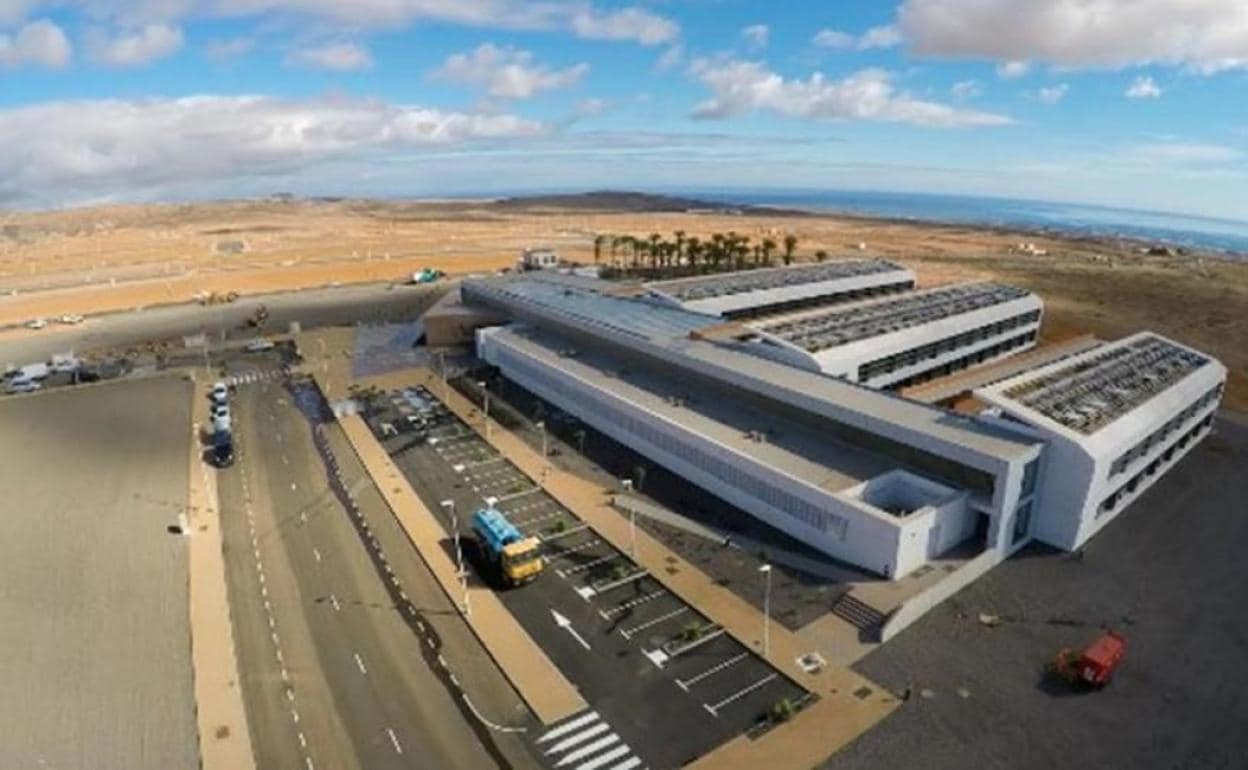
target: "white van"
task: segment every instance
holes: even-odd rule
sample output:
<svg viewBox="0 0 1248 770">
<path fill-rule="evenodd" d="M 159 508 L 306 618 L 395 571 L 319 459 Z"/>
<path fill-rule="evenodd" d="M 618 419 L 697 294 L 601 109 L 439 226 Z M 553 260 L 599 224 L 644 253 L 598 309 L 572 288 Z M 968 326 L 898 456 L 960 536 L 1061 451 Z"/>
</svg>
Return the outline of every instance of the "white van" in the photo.
<svg viewBox="0 0 1248 770">
<path fill-rule="evenodd" d="M 9 394 L 28 393 L 33 392 L 41 389 L 41 384 L 31 379 L 25 378 L 19 375 L 8 382 L 4 391 Z"/>
</svg>

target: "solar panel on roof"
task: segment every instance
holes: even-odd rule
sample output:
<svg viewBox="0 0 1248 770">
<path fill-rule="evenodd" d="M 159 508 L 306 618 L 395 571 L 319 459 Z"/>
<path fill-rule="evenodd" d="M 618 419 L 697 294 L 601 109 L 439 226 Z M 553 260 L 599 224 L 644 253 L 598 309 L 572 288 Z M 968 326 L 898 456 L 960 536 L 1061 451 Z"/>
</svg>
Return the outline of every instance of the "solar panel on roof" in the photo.
<svg viewBox="0 0 1248 770">
<path fill-rule="evenodd" d="M 767 268 L 655 283 L 649 285 L 682 301 L 691 301 L 846 278 L 857 276 L 899 271 L 905 269 L 885 260 L 872 259 L 830 262 L 774 268 Z"/>
</svg>

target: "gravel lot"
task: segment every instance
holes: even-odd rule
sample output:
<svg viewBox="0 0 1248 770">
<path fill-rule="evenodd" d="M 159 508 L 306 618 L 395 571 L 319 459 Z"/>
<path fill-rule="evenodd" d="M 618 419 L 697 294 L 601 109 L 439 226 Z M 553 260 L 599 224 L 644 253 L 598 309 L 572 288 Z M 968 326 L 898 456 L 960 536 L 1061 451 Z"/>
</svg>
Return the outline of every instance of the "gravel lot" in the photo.
<svg viewBox="0 0 1248 770">
<path fill-rule="evenodd" d="M 191 384 L 163 378 L 48 392 L 0 401 L 0 435 L 3 439 L 0 485 L 4 514 L 0 522 L 0 678 L 6 695 L 0 699 L 0 767 L 111 770 L 198 768 L 198 758 L 189 644 L 186 541 L 166 531 L 186 505 Z"/>
<path fill-rule="evenodd" d="M 826 764 L 828 770 L 906 766 L 910 770 L 966 768 L 1153 768 L 1171 770 L 1231 770 L 1245 767 L 1248 750 L 1248 626 L 1244 611 L 1248 582 L 1242 551 L 1248 543 L 1248 427 L 1220 418 L 1215 433 L 1088 545 L 1083 559 L 1035 547 L 1000 566 L 856 666 L 865 675 L 898 691 L 911 687 L 911 698 L 898 712 Z M 1114 682 L 1100 693 L 1076 694 L 1042 679 L 1042 667 L 1062 646 L 1081 647 L 1096 637 L 1103 625 L 1120 629 L 1128 639 L 1127 659 Z M 1001 615 L 1004 623 L 988 629 L 977 621 L 980 612 Z"/>
</svg>

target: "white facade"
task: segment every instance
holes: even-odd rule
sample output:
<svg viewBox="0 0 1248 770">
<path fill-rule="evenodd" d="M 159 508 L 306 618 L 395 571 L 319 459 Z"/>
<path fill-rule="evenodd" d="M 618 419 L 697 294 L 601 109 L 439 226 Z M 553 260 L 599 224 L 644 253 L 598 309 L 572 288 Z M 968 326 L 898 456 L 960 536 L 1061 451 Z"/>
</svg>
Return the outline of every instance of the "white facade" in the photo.
<svg viewBox="0 0 1248 770">
<path fill-rule="evenodd" d="M 833 557 L 890 578 L 902 577 L 972 536 L 978 514 L 968 493 L 901 470 L 868 471 L 868 479 L 847 478 L 775 446 L 756 447 L 740 439 L 741 431 L 694 412 L 688 405 L 674 406 L 659 395 L 610 375 L 596 357 L 584 352 L 569 356 L 566 342 L 531 331 L 495 328 L 478 331 L 478 357 L 496 367 L 507 377 L 622 444 L 772 526 Z"/>
<path fill-rule="evenodd" d="M 803 306 L 824 305 L 857 300 L 872 296 L 912 289 L 916 280 L 912 270 L 881 260 L 855 260 L 778 267 L 648 283 L 649 297 L 657 301 L 696 312 L 731 318 L 741 318 L 792 311 Z"/>
<path fill-rule="evenodd" d="M 522 252 L 521 263 L 525 268 L 535 270 L 555 268 L 559 265 L 560 260 L 556 252 L 550 249 L 542 249 L 526 249 Z"/>
<path fill-rule="evenodd" d="M 976 391 L 975 396 L 1001 410 L 1008 419 L 1026 424 L 1047 442 L 1040 494 L 1032 514 L 1032 535 L 1038 539 L 1065 550 L 1077 549 L 1118 515 L 1209 433 L 1228 373 L 1218 361 L 1147 331 L 1094 349 Z"/>
<path fill-rule="evenodd" d="M 942 292 L 979 290 L 977 286 L 947 287 L 839 307 L 770 318 L 749 326 L 787 346 L 806 360 L 806 368 L 876 388 L 901 387 L 1034 348 L 1042 320 L 1043 304 L 1038 296 L 1015 289 L 1007 300 L 916 321 L 923 309 L 913 309 L 926 298 L 938 303 Z M 852 317 L 871 313 L 870 328 L 864 332 L 849 326 Z M 812 339 L 809 329 L 835 328 L 828 340 Z"/>
</svg>

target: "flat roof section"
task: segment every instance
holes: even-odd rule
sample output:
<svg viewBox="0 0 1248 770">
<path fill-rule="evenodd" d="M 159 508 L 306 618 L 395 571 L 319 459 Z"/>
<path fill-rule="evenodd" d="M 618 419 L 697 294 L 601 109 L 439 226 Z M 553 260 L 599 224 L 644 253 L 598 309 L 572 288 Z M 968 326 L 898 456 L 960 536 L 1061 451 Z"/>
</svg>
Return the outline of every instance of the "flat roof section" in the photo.
<svg viewBox="0 0 1248 770">
<path fill-rule="evenodd" d="M 846 307 L 833 308 L 798 314 L 753 326 L 812 353 L 990 307 L 1029 296 L 1031 292 L 1021 288 L 997 283 L 984 283 L 954 286 L 859 303 Z"/>
<path fill-rule="evenodd" d="M 984 387 L 1085 352 L 1104 344 L 1100 340 L 1090 335 L 1085 335 L 1057 343 L 1042 345 L 1032 350 L 1002 361 L 978 366 L 919 385 L 902 389 L 899 394 L 910 399 L 931 404 L 943 402 L 969 393 L 975 389 Z"/>
<path fill-rule="evenodd" d="M 1095 350 L 1089 355 L 1078 357 L 1062 366 L 1012 380 L 998 391 L 999 395 L 1079 433 L 1090 435 L 1125 415 L 1210 362 L 1209 358 L 1150 333 L 1143 333 Z"/>
<path fill-rule="evenodd" d="M 512 346 L 539 363 L 590 384 L 696 434 L 705 437 L 759 463 L 769 465 L 786 474 L 831 493 L 847 489 L 895 468 L 897 462 L 812 430 L 782 415 L 745 409 L 713 394 L 703 394 L 677 376 L 670 376 L 654 367 L 623 359 L 602 351 L 578 347 L 575 357 L 559 354 L 574 344 L 559 336 L 530 327 L 510 327 L 493 332 L 496 340 Z"/>
<path fill-rule="evenodd" d="M 885 259 L 838 261 L 760 269 L 647 283 L 645 287 L 663 293 L 682 301 L 692 301 L 805 284 L 823 282 L 863 275 L 901 271 L 906 269 Z"/>
</svg>

